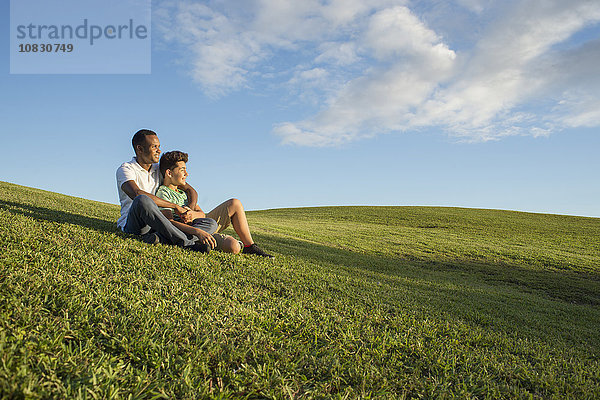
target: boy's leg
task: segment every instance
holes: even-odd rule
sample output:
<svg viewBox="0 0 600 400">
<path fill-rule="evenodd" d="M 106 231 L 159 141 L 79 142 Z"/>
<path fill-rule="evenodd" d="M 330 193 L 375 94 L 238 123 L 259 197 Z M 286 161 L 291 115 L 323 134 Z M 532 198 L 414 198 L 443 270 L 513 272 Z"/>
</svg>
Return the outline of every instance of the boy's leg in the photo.
<svg viewBox="0 0 600 400">
<path fill-rule="evenodd" d="M 248 246 L 254 243 L 252 238 L 243 206 L 241 202 L 237 199 L 230 199 L 216 207 L 216 208 L 206 214 L 207 217 L 215 220 L 218 225 L 217 233 L 221 232 L 231 224 L 243 243 Z"/>
<path fill-rule="evenodd" d="M 198 228 L 210 234 L 211 234 L 215 233 L 218 229 L 219 227 L 217 223 L 214 219 L 208 218 L 198 218 L 193 220 L 191 225 L 194 227 Z"/>
<path fill-rule="evenodd" d="M 215 240 L 217 244 L 215 250 L 223 251 L 223 252 L 236 254 L 240 252 L 243 248 L 243 244 L 241 242 L 229 235 L 225 235 L 220 233 L 215 233 L 212 235 Z"/>
<path fill-rule="evenodd" d="M 214 219 L 219 226 L 217 233 L 213 234 L 219 245 L 219 241 L 216 236 L 227 227 L 231 223 L 244 245 L 243 254 L 254 254 L 266 257 L 272 258 L 273 256 L 265 252 L 256 245 L 252 238 L 245 213 L 241 202 L 237 199 L 231 199 L 218 206 L 207 214 L 207 217 Z M 231 242 L 221 244 L 225 249 L 228 244 L 233 249 L 239 247 L 239 244 Z"/>
<path fill-rule="evenodd" d="M 184 247 L 190 247 L 194 245 L 195 241 L 187 237 L 187 235 L 175 227 L 160 211 L 152 199 L 145 195 L 139 195 L 134 199 L 129 211 L 126 224 L 124 228 L 124 232 L 132 234 L 143 235 L 154 231 L 163 239 L 170 243 Z"/>
</svg>

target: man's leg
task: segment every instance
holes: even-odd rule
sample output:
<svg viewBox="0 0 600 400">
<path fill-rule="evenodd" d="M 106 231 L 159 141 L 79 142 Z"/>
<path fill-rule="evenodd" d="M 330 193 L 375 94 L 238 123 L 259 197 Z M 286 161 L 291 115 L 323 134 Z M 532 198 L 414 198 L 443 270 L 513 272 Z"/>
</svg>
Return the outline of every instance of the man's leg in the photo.
<svg viewBox="0 0 600 400">
<path fill-rule="evenodd" d="M 189 247 L 195 245 L 195 240 L 187 238 L 187 235 L 175 227 L 160 211 L 152 199 L 145 195 L 139 195 L 134 199 L 129 211 L 126 224 L 124 228 L 124 232 L 132 234 L 143 235 L 153 231 L 169 243 L 184 247 Z"/>
</svg>

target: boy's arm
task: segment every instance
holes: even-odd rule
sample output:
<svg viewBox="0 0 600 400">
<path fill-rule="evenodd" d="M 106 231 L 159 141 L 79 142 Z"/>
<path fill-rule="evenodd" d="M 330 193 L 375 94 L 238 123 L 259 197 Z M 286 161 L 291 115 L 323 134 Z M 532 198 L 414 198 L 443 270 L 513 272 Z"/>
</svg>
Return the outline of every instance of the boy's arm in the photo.
<svg viewBox="0 0 600 400">
<path fill-rule="evenodd" d="M 158 197 L 139 188 L 137 184 L 132 179 L 123 183 L 121 187 L 124 192 L 132 199 L 133 199 L 139 195 L 146 195 L 152 199 L 159 207 L 171 208 L 175 210 L 182 218 L 185 222 L 189 222 L 193 221 L 193 219 L 190 211 L 176 204 L 163 199 Z"/>
<path fill-rule="evenodd" d="M 189 212 L 191 213 L 193 219 L 200 218 L 205 218 L 206 216 L 204 212 L 202 210 L 197 204 L 195 207 L 196 208 Z"/>
<path fill-rule="evenodd" d="M 188 224 L 188 225 L 192 223 L 194 219 L 201 218 L 205 218 L 205 214 L 200 209 L 200 212 L 191 210 L 188 210 L 188 212 L 185 216 L 190 215 L 191 217 L 191 221 L 185 223 Z M 173 220 L 174 218 L 173 213 L 171 209 L 161 209 L 160 211 L 168 218 L 166 219 Z M 197 209 L 199 209 L 198 205 L 197 207 L 196 205 Z"/>
<path fill-rule="evenodd" d="M 205 243 L 210 245 L 213 250 L 216 246 L 216 241 L 213 236 L 202 230 L 178 221 L 172 220 L 172 213 L 170 213 L 170 210 L 162 210 L 164 214 L 168 217 L 165 211 L 169 211 L 171 218 L 169 219 L 173 225 L 183 232 L 187 234 L 194 235 L 198 237 L 201 243 Z"/>
</svg>

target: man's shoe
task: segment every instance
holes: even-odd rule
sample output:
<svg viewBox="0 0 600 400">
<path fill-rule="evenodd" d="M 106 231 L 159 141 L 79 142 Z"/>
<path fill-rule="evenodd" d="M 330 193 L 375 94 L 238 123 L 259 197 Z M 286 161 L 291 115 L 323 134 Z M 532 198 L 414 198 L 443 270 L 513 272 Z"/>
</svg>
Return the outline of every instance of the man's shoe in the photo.
<svg viewBox="0 0 600 400">
<path fill-rule="evenodd" d="M 145 243 L 153 245 L 156 244 L 160 243 L 160 239 L 157 233 L 153 232 L 151 233 L 149 233 L 142 235 L 141 240 Z"/>
<path fill-rule="evenodd" d="M 194 245 L 187 247 L 188 249 L 202 253 L 209 253 L 211 249 L 211 247 L 210 245 L 205 243 L 201 243 L 198 241 L 197 240 L 194 244 Z"/>
<path fill-rule="evenodd" d="M 270 258 L 274 258 L 274 256 L 269 254 L 265 252 L 261 249 L 255 244 L 243 248 L 243 254 L 253 254 L 264 257 Z"/>
</svg>

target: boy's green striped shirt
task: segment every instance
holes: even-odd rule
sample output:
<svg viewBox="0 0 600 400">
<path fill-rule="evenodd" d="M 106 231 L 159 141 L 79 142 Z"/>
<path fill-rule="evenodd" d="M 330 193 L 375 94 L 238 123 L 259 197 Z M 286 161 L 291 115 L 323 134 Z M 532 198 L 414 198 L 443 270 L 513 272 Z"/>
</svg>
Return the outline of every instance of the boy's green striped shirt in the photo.
<svg viewBox="0 0 600 400">
<path fill-rule="evenodd" d="M 157 189 L 156 196 L 160 198 L 171 202 L 181 206 L 188 206 L 188 201 L 186 193 L 180 189 L 174 190 L 164 185 L 162 185 Z M 179 216 L 174 209 L 165 207 L 159 207 L 160 210 L 173 210 L 174 220 L 180 220 Z"/>
</svg>

